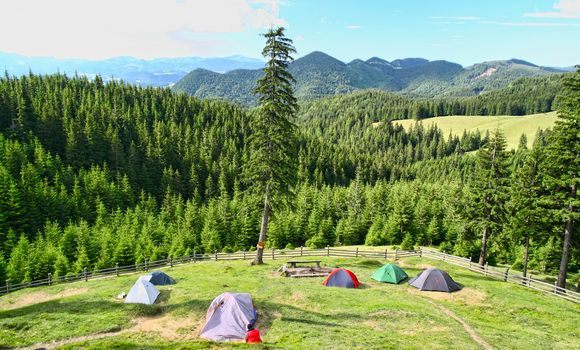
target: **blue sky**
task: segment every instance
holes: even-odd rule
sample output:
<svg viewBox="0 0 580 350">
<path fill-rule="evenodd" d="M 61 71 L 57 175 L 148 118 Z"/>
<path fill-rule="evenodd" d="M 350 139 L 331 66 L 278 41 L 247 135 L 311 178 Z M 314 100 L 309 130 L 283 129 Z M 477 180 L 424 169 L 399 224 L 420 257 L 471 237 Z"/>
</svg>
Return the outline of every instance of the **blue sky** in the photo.
<svg viewBox="0 0 580 350">
<path fill-rule="evenodd" d="M 226 56 L 238 54 L 258 58 L 264 41 L 258 34 L 273 25 L 284 25 L 298 50 L 298 57 L 315 50 L 323 51 L 344 61 L 375 56 L 389 60 L 407 57 L 423 57 L 429 59 L 445 59 L 465 65 L 492 59 L 522 58 L 541 65 L 568 66 L 580 63 L 580 0 L 304 0 L 20 0 L 2 0 L 4 17 L 0 24 L 0 32 L 11 34 L 0 36 L 0 51 L 36 56 L 100 59 L 115 56 L 132 56 L 144 58 L 190 56 Z"/>
</svg>

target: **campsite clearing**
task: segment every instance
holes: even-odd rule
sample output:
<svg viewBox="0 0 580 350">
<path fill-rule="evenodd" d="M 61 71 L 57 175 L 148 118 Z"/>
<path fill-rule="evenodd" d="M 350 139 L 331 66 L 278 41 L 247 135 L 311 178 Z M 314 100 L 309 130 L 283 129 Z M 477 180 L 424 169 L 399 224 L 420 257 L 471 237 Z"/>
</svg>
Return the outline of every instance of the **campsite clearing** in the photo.
<svg viewBox="0 0 580 350">
<path fill-rule="evenodd" d="M 280 266 L 276 263 L 250 267 L 248 261 L 208 262 L 176 266 L 165 270 L 178 284 L 157 287 L 161 293 L 155 305 L 125 304 L 114 297 L 119 293 L 130 289 L 138 274 L 19 291 L 0 297 L 0 347 L 49 346 L 53 340 L 63 349 L 92 348 L 198 349 L 251 348 L 243 344 L 211 343 L 197 337 L 211 301 L 224 291 L 251 293 L 258 310 L 258 324 L 264 343 L 256 348 L 413 349 L 478 349 L 482 345 L 474 339 L 474 335 L 493 348 L 528 349 L 568 349 L 577 347 L 580 336 L 580 305 L 534 292 L 513 284 L 505 283 L 440 262 L 414 257 L 399 261 L 409 276 L 416 276 L 421 270 L 420 266 L 428 264 L 446 271 L 465 289 L 451 294 L 445 293 L 421 292 L 404 282 L 398 285 L 374 281 L 369 277 L 388 260 L 320 258 L 325 266 L 344 267 L 354 272 L 363 284 L 360 289 L 326 288 L 321 284 L 325 278 L 292 279 L 276 276 L 273 272 Z M 28 296 L 41 292 L 47 297 L 34 303 Z M 76 291 L 72 296 L 64 293 L 72 289 Z M 471 299 L 470 294 L 476 294 L 476 302 Z"/>
</svg>

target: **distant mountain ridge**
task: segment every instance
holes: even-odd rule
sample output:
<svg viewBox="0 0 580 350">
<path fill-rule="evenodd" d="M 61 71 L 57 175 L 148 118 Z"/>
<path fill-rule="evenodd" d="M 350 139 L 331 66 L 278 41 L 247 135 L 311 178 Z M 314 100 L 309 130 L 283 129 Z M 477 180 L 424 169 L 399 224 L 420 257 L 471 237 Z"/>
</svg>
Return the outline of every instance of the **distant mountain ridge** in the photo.
<svg viewBox="0 0 580 350">
<path fill-rule="evenodd" d="M 422 98 L 472 96 L 506 87 L 518 78 L 563 73 L 570 70 L 538 66 L 520 59 L 501 60 L 478 63 L 468 67 L 442 60 L 430 61 L 423 58 L 412 58 L 398 59 L 390 62 L 378 57 L 373 57 L 365 61 L 358 59 L 345 63 L 323 52 L 315 51 L 296 60 L 289 65 L 289 69 L 296 79 L 295 93 L 297 97 L 303 99 L 316 98 L 366 89 L 377 89 L 404 93 L 409 96 Z M 261 69 L 255 70 L 239 69 L 222 74 L 198 70 L 194 70 L 173 86 L 174 91 L 183 92 L 202 98 L 214 98 L 231 100 L 248 105 L 256 104 L 256 99 L 252 92 L 256 81 L 262 74 Z"/>
<path fill-rule="evenodd" d="M 115 57 L 103 60 L 67 59 L 60 59 L 48 57 L 29 57 L 16 54 L 0 52 L 0 69 L 5 70 L 11 75 L 18 76 L 27 74 L 31 71 L 36 74 L 53 74 L 58 72 L 70 75 L 78 74 L 93 77 L 100 74 L 105 80 L 117 79 L 131 84 L 149 86 L 171 86 L 194 69 L 200 68 L 218 72 L 226 72 L 237 69 L 261 69 L 265 63 L 261 60 L 237 55 L 237 56 L 207 58 L 197 57 L 162 58 L 147 60 L 130 57 Z"/>
</svg>

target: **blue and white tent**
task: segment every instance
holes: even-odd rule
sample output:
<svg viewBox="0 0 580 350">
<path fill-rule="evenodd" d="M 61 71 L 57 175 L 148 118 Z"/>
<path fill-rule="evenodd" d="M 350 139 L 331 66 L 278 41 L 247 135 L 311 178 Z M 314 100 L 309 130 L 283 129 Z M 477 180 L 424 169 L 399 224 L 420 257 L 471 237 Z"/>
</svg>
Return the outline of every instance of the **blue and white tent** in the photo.
<svg viewBox="0 0 580 350">
<path fill-rule="evenodd" d="M 133 286 L 129 292 L 126 298 L 125 303 L 135 303 L 146 304 L 150 305 L 155 303 L 156 300 L 160 293 L 153 284 L 145 280 L 138 279 Z"/>
</svg>

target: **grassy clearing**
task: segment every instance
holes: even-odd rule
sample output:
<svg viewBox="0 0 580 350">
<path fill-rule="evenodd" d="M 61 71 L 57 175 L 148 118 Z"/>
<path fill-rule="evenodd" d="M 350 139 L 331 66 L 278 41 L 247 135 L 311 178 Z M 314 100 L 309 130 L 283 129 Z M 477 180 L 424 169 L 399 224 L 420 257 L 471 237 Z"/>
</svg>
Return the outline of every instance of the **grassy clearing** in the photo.
<svg viewBox="0 0 580 350">
<path fill-rule="evenodd" d="M 528 146 L 531 146 L 538 129 L 545 129 L 553 127 L 554 123 L 557 119 L 556 112 L 545 113 L 523 116 L 452 116 L 428 118 L 421 121 L 425 127 L 435 124 L 442 130 L 446 137 L 451 132 L 455 135 L 461 136 L 464 130 L 471 131 L 479 130 L 484 135 L 486 131 L 492 131 L 499 127 L 505 134 L 508 143 L 508 147 L 513 149 L 517 148 L 521 135 L 525 133 L 528 138 Z M 417 122 L 413 119 L 407 119 L 405 120 L 398 120 L 393 122 L 402 125 L 407 130 Z"/>
<path fill-rule="evenodd" d="M 153 306 L 125 305 L 113 297 L 122 291 L 128 291 L 137 275 L 19 291 L 0 298 L 0 348 L 24 346 L 108 332 L 116 332 L 101 339 L 81 339 L 69 344 L 59 343 L 65 349 L 91 348 L 131 349 L 178 349 L 251 348 L 244 344 L 219 344 L 201 340 L 196 337 L 204 319 L 207 307 L 213 298 L 224 291 L 252 293 L 259 312 L 258 328 L 263 332 L 264 344 L 253 348 L 369 349 L 373 348 L 394 349 L 476 349 L 481 348 L 460 322 L 448 315 L 444 310 L 451 312 L 462 320 L 482 339 L 494 348 L 527 349 L 567 349 L 578 347 L 580 316 L 580 306 L 479 275 L 441 262 L 418 258 L 410 258 L 399 261 L 411 277 L 424 268 L 434 266 L 446 269 L 456 281 L 464 285 L 464 290 L 453 294 L 420 292 L 404 283 L 400 285 L 381 284 L 370 279 L 372 272 L 386 261 L 382 260 L 322 258 L 324 265 L 346 267 L 355 272 L 364 285 L 358 290 L 322 287 L 323 278 L 295 279 L 278 277 L 275 271 L 284 260 L 269 262 L 265 266 L 249 267 L 248 261 L 206 262 L 165 269 L 178 283 L 172 286 L 161 286 L 161 302 Z"/>
</svg>

